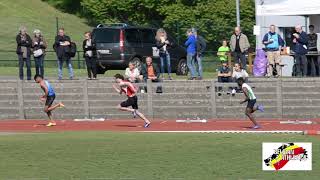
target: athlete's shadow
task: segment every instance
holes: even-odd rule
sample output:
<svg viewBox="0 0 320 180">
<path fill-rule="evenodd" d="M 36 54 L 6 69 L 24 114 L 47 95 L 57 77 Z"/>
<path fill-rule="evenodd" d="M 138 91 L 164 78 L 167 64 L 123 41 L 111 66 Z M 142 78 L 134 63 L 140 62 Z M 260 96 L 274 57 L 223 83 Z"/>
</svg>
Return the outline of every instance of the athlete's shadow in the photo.
<svg viewBox="0 0 320 180">
<path fill-rule="evenodd" d="M 114 126 L 121 127 L 129 127 L 132 128 L 137 127 L 139 126 L 131 125 L 116 125 Z"/>
</svg>

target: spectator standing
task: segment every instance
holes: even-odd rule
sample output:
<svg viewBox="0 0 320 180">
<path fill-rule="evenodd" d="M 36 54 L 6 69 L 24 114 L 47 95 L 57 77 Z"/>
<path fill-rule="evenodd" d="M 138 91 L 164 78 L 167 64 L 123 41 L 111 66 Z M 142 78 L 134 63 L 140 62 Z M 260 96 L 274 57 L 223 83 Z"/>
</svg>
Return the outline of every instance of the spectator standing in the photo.
<svg viewBox="0 0 320 180">
<path fill-rule="evenodd" d="M 228 48 L 227 40 L 223 40 L 222 42 L 222 46 L 219 47 L 217 54 L 219 57 L 220 62 L 223 63 L 221 62 L 226 62 L 228 59 L 227 53 L 231 52 L 230 51 L 229 46 Z"/>
<path fill-rule="evenodd" d="M 280 65 L 281 61 L 281 57 L 280 53 L 281 49 L 284 45 L 284 41 L 279 34 L 275 32 L 275 25 L 270 25 L 269 30 L 269 32 L 265 34 L 264 38 L 263 38 L 262 42 L 265 46 L 268 62 L 267 75 L 269 77 L 271 77 L 273 74 L 274 69 L 276 69 L 277 75 L 278 78 L 280 75 L 281 67 Z"/>
<path fill-rule="evenodd" d="M 125 73 L 125 78 L 129 81 L 133 83 L 137 83 L 141 81 L 142 79 L 140 75 L 140 73 L 138 69 L 139 68 L 136 68 L 134 63 L 133 62 L 129 62 L 128 68 L 126 68 Z"/>
<path fill-rule="evenodd" d="M 196 79 L 195 70 L 195 64 L 196 46 L 196 39 L 190 28 L 188 31 L 187 29 L 187 34 L 188 38 L 186 42 L 185 41 L 185 45 L 187 48 L 187 65 L 189 70 L 191 74 L 191 78 L 190 76 L 189 80 L 194 80 Z"/>
<path fill-rule="evenodd" d="M 148 78 L 149 79 L 153 82 L 161 82 L 160 76 L 160 72 L 159 68 L 157 64 L 152 62 L 152 58 L 151 57 L 147 57 L 146 59 L 146 63 L 142 65 L 142 68 L 141 73 L 143 77 L 144 82 L 147 82 Z M 160 86 L 158 86 L 156 92 L 158 93 L 162 93 L 162 87 Z M 145 92 L 147 92 L 146 89 L 145 87 Z"/>
<path fill-rule="evenodd" d="M 19 76 L 20 80 L 23 80 L 24 78 L 24 69 L 23 71 L 24 66 L 24 62 L 26 62 L 27 72 L 27 80 L 31 80 L 31 58 L 30 60 L 31 54 L 32 40 L 30 36 L 27 34 L 27 30 L 25 26 L 21 26 L 19 30 L 19 34 L 16 37 L 17 47 L 16 52 L 18 56 L 19 64 Z"/>
<path fill-rule="evenodd" d="M 316 53 L 318 52 L 317 47 L 317 35 L 314 31 L 314 25 L 309 25 L 308 43 L 308 48 L 309 52 L 317 54 Z M 320 65 L 318 61 L 318 56 L 314 55 L 316 56 L 310 56 L 308 61 L 310 62 L 311 68 L 311 76 L 317 76 L 317 74 L 320 75 Z M 317 72 L 318 69 L 318 74 Z"/>
<path fill-rule="evenodd" d="M 168 50 L 172 45 L 172 43 L 168 40 L 166 31 L 162 28 L 161 28 L 157 30 L 157 31 L 155 39 L 156 39 L 156 45 L 159 50 L 159 53 L 161 65 L 161 75 L 164 80 L 165 67 L 164 66 L 165 62 L 167 65 L 168 80 L 172 80 L 171 73 L 171 68 L 170 55 L 168 51 Z"/>
<path fill-rule="evenodd" d="M 34 36 L 32 40 L 33 54 L 35 62 L 35 66 L 36 74 L 41 76 L 44 77 L 44 63 L 45 51 L 47 47 L 47 43 L 44 38 L 40 30 L 39 29 L 35 29 L 34 32 Z"/>
<path fill-rule="evenodd" d="M 308 51 L 307 45 L 308 41 L 308 35 L 303 31 L 301 26 L 299 25 L 298 24 L 295 28 L 296 33 L 293 34 L 293 39 L 295 56 L 296 66 L 296 72 L 297 76 L 304 76 L 304 78 L 307 74 L 308 69 L 307 59 L 306 55 Z"/>
<path fill-rule="evenodd" d="M 196 56 L 197 68 L 196 70 L 198 74 L 198 80 L 202 80 L 203 78 L 203 72 L 202 63 L 203 55 L 205 51 L 206 47 L 206 43 L 204 38 L 202 36 L 198 35 L 197 30 L 194 28 L 192 28 L 193 33 L 196 39 Z"/>
<path fill-rule="evenodd" d="M 96 62 L 95 58 L 93 58 L 95 50 L 95 45 L 91 37 L 91 32 L 85 32 L 84 37 L 85 35 L 85 39 L 83 42 L 83 46 L 84 56 L 86 63 L 88 76 L 88 80 L 96 79 L 97 75 L 96 70 Z"/>
<path fill-rule="evenodd" d="M 242 69 L 246 69 L 247 60 L 246 59 L 246 53 L 247 53 L 250 46 L 247 36 L 241 32 L 241 28 L 240 27 L 236 27 L 234 31 L 234 33 L 231 37 L 230 44 L 230 48 L 232 52 L 233 58 L 234 58 L 236 63 L 241 63 L 241 66 L 244 68 Z"/>
<path fill-rule="evenodd" d="M 58 76 L 59 80 L 61 80 L 63 75 L 63 69 L 62 71 L 63 66 L 63 62 L 65 61 L 67 65 L 69 73 L 69 78 L 72 79 L 74 78 L 73 70 L 71 62 L 71 58 L 69 54 L 70 50 L 70 48 L 71 40 L 69 36 L 65 35 L 65 31 L 64 28 L 60 28 L 58 32 L 58 34 L 55 38 L 55 41 L 54 48 L 56 52 L 58 61 Z"/>
</svg>

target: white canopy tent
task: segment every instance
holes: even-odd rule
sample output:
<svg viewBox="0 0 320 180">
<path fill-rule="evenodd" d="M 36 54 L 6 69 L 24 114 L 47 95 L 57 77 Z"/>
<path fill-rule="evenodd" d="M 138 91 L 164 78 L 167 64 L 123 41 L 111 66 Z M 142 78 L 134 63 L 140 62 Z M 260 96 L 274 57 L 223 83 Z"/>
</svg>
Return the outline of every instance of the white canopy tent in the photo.
<svg viewBox="0 0 320 180">
<path fill-rule="evenodd" d="M 296 16 L 297 15 L 316 15 L 320 14 L 320 0 L 257 0 L 256 9 L 256 15 L 259 16 L 263 16 L 286 15 L 284 16 L 292 15 Z"/>
<path fill-rule="evenodd" d="M 297 25 L 302 25 L 305 31 L 308 32 L 308 25 L 312 24 L 315 25 L 315 31 L 320 33 L 320 0 L 255 0 L 256 8 L 256 26 L 260 27 L 261 33 L 257 35 L 257 39 L 256 37 L 257 43 L 256 45 L 258 49 L 264 46 L 261 43 L 262 38 L 265 33 L 268 32 L 268 28 L 270 24 L 274 24 L 279 28 L 280 34 L 284 35 L 282 30 L 287 27 L 293 27 Z M 320 46 L 320 41 L 318 41 L 318 46 Z"/>
</svg>

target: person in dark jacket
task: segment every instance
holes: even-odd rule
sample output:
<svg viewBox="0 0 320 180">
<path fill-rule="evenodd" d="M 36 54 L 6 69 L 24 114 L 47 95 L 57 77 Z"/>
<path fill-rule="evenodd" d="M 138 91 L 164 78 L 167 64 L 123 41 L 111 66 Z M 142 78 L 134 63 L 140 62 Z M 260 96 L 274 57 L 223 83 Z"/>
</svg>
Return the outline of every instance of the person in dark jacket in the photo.
<svg viewBox="0 0 320 180">
<path fill-rule="evenodd" d="M 194 80 L 196 79 L 195 70 L 195 64 L 196 46 L 196 39 L 190 28 L 187 32 L 188 39 L 187 40 L 185 43 L 185 45 L 187 48 L 187 65 L 189 70 L 191 74 L 191 78 L 190 76 L 189 80 Z"/>
<path fill-rule="evenodd" d="M 306 53 L 307 55 L 308 49 L 307 45 L 308 43 L 308 38 L 307 34 L 303 31 L 301 26 L 299 25 L 298 25 L 295 27 L 296 33 L 293 34 L 293 39 L 295 56 L 296 66 L 296 72 L 297 76 L 305 76 L 307 75 L 308 67 Z"/>
<path fill-rule="evenodd" d="M 309 25 L 308 43 L 308 48 L 309 52 L 316 53 L 314 54 L 318 53 L 317 44 L 317 33 L 315 33 L 314 29 L 314 25 Z M 320 69 L 320 65 L 318 61 L 318 56 L 311 56 L 309 57 L 308 58 L 308 62 L 310 63 L 311 67 L 311 76 L 315 76 L 320 75 L 319 73 Z M 317 72 L 318 70 L 318 74 Z"/>
<path fill-rule="evenodd" d="M 146 63 L 142 65 L 141 73 L 145 82 L 149 79 L 153 82 L 161 82 L 160 76 L 160 72 L 159 68 L 157 64 L 152 62 L 152 58 L 151 57 L 147 57 L 146 59 Z M 156 92 L 158 93 L 162 93 L 162 87 L 160 86 L 158 86 Z M 145 92 L 147 92 L 147 90 L 145 87 Z"/>
<path fill-rule="evenodd" d="M 58 77 L 60 81 L 62 78 L 63 72 L 62 70 L 63 66 L 63 62 L 65 61 L 67 65 L 69 73 L 69 78 L 72 79 L 73 79 L 74 73 L 73 75 L 73 70 L 71 62 L 71 58 L 69 54 L 70 48 L 71 40 L 69 36 L 65 35 L 64 28 L 60 28 L 58 32 L 58 34 L 55 38 L 54 48 L 56 52 L 58 61 Z"/>
<path fill-rule="evenodd" d="M 44 65 L 45 49 L 47 48 L 47 44 L 40 30 L 36 29 L 34 31 L 34 36 L 32 40 L 33 54 L 35 62 L 35 66 L 36 72 L 37 75 L 41 75 L 43 78 L 44 74 Z"/>
<path fill-rule="evenodd" d="M 161 74 L 163 79 L 164 79 L 164 75 L 165 71 L 164 65 L 165 61 L 167 65 L 168 79 L 171 80 L 172 80 L 171 75 L 171 70 L 170 55 L 168 51 L 168 50 L 172 44 L 169 40 L 168 40 L 166 31 L 162 28 L 161 28 L 157 30 L 156 37 L 155 36 L 156 41 L 156 45 L 159 50 L 159 53 L 161 65 Z"/>
<path fill-rule="evenodd" d="M 95 79 L 96 79 L 97 74 L 96 71 L 96 61 L 93 57 L 95 50 L 95 45 L 91 38 L 91 32 L 85 32 L 85 39 L 83 42 L 83 46 L 84 56 L 86 63 L 88 75 L 88 80 Z"/>
<path fill-rule="evenodd" d="M 202 36 L 198 35 L 197 31 L 194 27 L 192 30 L 194 35 L 195 35 L 196 41 L 196 59 L 195 57 L 198 66 L 197 66 L 196 70 L 198 74 L 198 80 L 202 80 L 203 78 L 203 73 L 202 62 L 203 54 L 206 48 L 206 44 L 205 40 Z"/>
<path fill-rule="evenodd" d="M 19 28 L 19 33 L 16 37 L 17 47 L 16 52 L 18 56 L 19 62 L 19 76 L 20 80 L 23 80 L 24 78 L 24 72 L 23 68 L 24 66 L 24 62 L 26 62 L 27 72 L 27 80 L 31 80 L 31 58 L 30 60 L 31 55 L 32 41 L 31 37 L 27 34 L 27 30 L 26 27 L 23 26 Z"/>
<path fill-rule="evenodd" d="M 159 82 L 160 78 L 160 72 L 159 68 L 157 64 L 152 62 L 152 58 L 151 57 L 147 57 L 146 59 L 146 63 L 142 65 L 141 73 L 143 76 L 144 81 L 146 82 L 148 78 L 154 82 Z"/>
</svg>

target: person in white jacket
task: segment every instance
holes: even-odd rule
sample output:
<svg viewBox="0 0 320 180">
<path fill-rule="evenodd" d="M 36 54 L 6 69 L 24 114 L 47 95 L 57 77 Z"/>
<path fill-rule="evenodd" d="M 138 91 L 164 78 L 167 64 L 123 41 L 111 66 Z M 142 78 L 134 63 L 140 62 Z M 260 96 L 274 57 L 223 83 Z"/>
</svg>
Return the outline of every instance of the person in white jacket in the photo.
<svg viewBox="0 0 320 180">
<path fill-rule="evenodd" d="M 129 81 L 133 83 L 136 83 L 141 82 L 142 78 L 142 76 L 140 76 L 140 72 L 139 72 L 138 68 L 136 68 L 134 63 L 130 62 L 128 66 L 128 68 L 126 68 L 125 73 L 125 78 Z"/>
<path fill-rule="evenodd" d="M 245 69 L 242 69 L 240 63 L 235 63 L 235 64 L 232 75 L 233 81 L 236 82 L 236 80 L 240 78 L 241 77 L 246 81 L 244 82 L 248 82 L 248 78 L 249 76 Z"/>
</svg>

